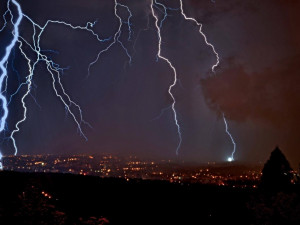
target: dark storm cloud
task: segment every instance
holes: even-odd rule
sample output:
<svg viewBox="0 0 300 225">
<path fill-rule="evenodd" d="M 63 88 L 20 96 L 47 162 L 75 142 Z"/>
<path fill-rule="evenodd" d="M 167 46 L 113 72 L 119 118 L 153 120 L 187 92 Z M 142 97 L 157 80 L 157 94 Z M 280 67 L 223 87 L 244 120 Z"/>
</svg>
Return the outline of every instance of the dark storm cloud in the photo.
<svg viewBox="0 0 300 225">
<path fill-rule="evenodd" d="M 298 116 L 299 108 L 299 89 L 300 37 L 299 24 L 300 16 L 297 12 L 300 7 L 300 1 L 217 1 L 216 10 L 207 11 L 201 8 L 199 2 L 192 1 L 198 8 L 193 8 L 194 14 L 208 23 L 205 27 L 208 32 L 209 37 L 215 45 L 221 56 L 221 64 L 216 74 L 201 81 L 206 102 L 211 109 L 218 113 L 225 112 L 227 117 L 241 125 L 238 129 L 235 125 L 230 130 L 238 131 L 237 140 L 244 142 L 237 144 L 246 151 L 246 156 L 252 159 L 253 155 L 258 156 L 257 149 L 262 152 L 276 143 L 283 147 L 294 163 L 298 162 L 300 156 L 297 150 L 299 145 L 299 136 L 297 131 L 300 124 Z M 252 140 L 252 143 L 241 139 L 244 134 L 247 139 Z M 263 141 L 257 136 L 264 136 Z M 213 29 L 214 24 L 218 29 Z"/>
<path fill-rule="evenodd" d="M 300 78 L 298 70 L 300 62 L 300 55 L 279 62 L 271 68 L 268 68 L 258 73 L 256 72 L 251 73 L 247 72 L 243 66 L 236 63 L 231 59 L 223 63 L 225 68 L 220 70 L 220 75 L 212 76 L 202 81 L 203 90 L 208 104 L 213 110 L 225 112 L 230 119 L 241 122 L 250 119 L 255 121 L 266 122 L 280 129 L 289 129 L 299 127 L 299 120 L 298 115 L 300 108 L 300 97 L 299 93 L 300 87 Z"/>
<path fill-rule="evenodd" d="M 186 4 L 186 8 L 188 8 L 191 14 L 196 17 L 199 21 L 203 22 L 203 29 L 206 33 L 209 39 L 215 46 L 220 55 L 221 60 L 228 58 L 233 57 L 248 70 L 257 71 L 268 67 L 272 67 L 274 63 L 288 57 L 291 57 L 299 53 L 299 37 L 300 33 L 299 28 L 300 15 L 296 12 L 300 7 L 300 1 L 286 1 L 276 0 L 258 1 L 260 0 L 250 1 L 230 0 L 228 1 L 218 1 L 213 6 L 209 7 L 208 1 L 190 1 L 191 4 Z"/>
</svg>

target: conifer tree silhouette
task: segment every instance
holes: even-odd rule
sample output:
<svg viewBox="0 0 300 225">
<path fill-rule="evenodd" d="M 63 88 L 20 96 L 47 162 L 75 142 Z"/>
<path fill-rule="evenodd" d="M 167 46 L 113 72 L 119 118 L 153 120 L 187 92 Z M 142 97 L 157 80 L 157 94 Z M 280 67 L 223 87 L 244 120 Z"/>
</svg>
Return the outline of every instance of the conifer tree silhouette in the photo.
<svg viewBox="0 0 300 225">
<path fill-rule="evenodd" d="M 293 177 L 292 172 L 291 174 L 292 169 L 289 163 L 284 155 L 278 147 L 276 147 L 272 152 L 269 160 L 266 162 L 262 171 L 261 184 L 262 187 L 273 190 L 282 190 L 286 188 L 291 185 L 291 181 Z"/>
</svg>

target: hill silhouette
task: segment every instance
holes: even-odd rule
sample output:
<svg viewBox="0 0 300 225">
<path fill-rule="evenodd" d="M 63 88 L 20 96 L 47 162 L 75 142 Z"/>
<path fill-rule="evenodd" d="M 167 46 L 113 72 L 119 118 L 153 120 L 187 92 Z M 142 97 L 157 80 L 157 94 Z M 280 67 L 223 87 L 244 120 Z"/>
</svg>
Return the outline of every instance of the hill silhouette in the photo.
<svg viewBox="0 0 300 225">
<path fill-rule="evenodd" d="M 293 224 L 299 224 L 300 220 L 299 187 L 295 187 L 293 194 L 281 195 L 275 198 L 275 204 L 270 208 L 268 201 L 259 189 L 246 189 L 195 184 L 177 184 L 161 181 L 137 180 L 129 180 L 65 174 L 29 173 L 22 173 L 2 171 L 0 175 L 0 224 L 52 224 L 97 224 L 101 225 L 110 224 L 137 224 L 141 225 L 150 224 L 204 224 L 208 225 L 215 224 L 249 225 L 274 224 L 267 221 L 284 221 L 280 224 L 288 225 Z M 281 204 L 281 199 L 287 200 L 289 204 Z M 283 214 L 277 214 L 278 210 L 282 210 Z M 261 218 L 262 214 L 266 217 Z"/>
</svg>

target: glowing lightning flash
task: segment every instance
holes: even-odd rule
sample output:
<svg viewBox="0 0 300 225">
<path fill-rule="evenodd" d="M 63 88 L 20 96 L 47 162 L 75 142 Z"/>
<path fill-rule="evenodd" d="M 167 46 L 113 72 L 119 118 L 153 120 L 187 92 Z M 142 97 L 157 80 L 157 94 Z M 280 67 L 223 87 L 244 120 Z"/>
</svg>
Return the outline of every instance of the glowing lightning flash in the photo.
<svg viewBox="0 0 300 225">
<path fill-rule="evenodd" d="M 9 3 L 12 2 L 17 8 L 18 13 L 18 17 L 15 23 L 14 24 L 13 34 L 13 38 L 11 42 L 6 48 L 4 57 L 1 59 L 0 64 L 1 73 L 0 78 L 0 91 L 1 89 L 2 91 L 4 78 L 7 76 L 7 70 L 4 64 L 6 64 L 13 48 L 15 45 L 18 39 L 19 35 L 19 26 L 22 20 L 23 16 L 21 8 L 19 4 L 19 3 L 14 0 L 9 0 L 8 5 L 8 9 L 11 13 L 9 6 Z M 1 93 L 0 92 L 0 97 L 2 104 L 2 108 L 3 114 L 1 118 L 0 125 L 0 132 L 2 132 L 5 128 L 6 120 L 8 116 L 7 100 L 6 100 L 5 96 Z M 0 158 L 1 164 L 0 163 L 0 168 L 1 170 L 3 166 L 2 163 L 2 155 L 0 152 Z M 13 15 L 11 19 L 12 21 L 13 19 Z M 6 19 L 5 21 L 5 26 L 6 24 Z"/>
<path fill-rule="evenodd" d="M 225 126 L 226 133 L 227 133 L 230 138 L 233 145 L 233 150 L 230 157 L 227 158 L 227 161 L 230 162 L 234 161 L 235 159 L 234 160 L 234 156 L 236 149 L 236 144 L 233 138 L 231 133 L 229 132 L 228 128 L 228 124 L 224 114 L 223 112 L 223 118 Z"/>
</svg>

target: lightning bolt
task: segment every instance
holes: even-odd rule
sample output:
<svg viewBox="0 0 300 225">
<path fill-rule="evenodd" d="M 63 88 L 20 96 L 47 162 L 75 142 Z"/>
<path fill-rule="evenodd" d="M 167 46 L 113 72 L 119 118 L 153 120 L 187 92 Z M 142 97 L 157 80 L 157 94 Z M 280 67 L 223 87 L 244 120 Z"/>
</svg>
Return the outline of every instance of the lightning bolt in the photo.
<svg viewBox="0 0 300 225">
<path fill-rule="evenodd" d="M 4 78 L 7 76 L 7 70 L 6 66 L 3 65 L 7 63 L 7 62 L 12 50 L 16 43 L 18 39 L 19 35 L 19 26 L 23 17 L 20 5 L 14 0 L 10 0 L 17 8 L 19 16 L 18 17 L 16 23 L 14 23 L 13 38 L 13 39 L 10 44 L 6 47 L 4 57 L 1 59 L 0 64 L 1 73 L 0 76 L 0 89 L 2 90 Z M 6 121 L 8 114 L 7 101 L 1 92 L 0 97 L 0 98 L 2 102 L 2 108 L 3 114 L 0 120 L 0 132 L 4 131 Z M 11 12 L 9 7 L 8 9 L 10 13 Z M 5 21 L 5 26 L 6 24 L 6 19 Z"/>
<path fill-rule="evenodd" d="M 190 17 L 187 17 L 184 11 L 183 6 L 183 2 L 184 1 L 180 0 L 180 7 L 181 13 L 185 20 L 191 21 L 195 23 L 199 28 L 199 32 L 203 37 L 206 44 L 206 45 L 210 46 L 217 59 L 215 64 L 212 67 L 212 71 L 215 72 L 215 68 L 219 65 L 220 61 L 219 56 L 216 50 L 215 49 L 214 45 L 209 42 L 206 36 L 202 30 L 203 27 L 204 26 L 195 19 Z"/>
<path fill-rule="evenodd" d="M 26 55 L 22 49 L 22 42 L 19 41 L 20 45 L 19 44 L 19 48 L 22 54 L 26 59 L 28 63 L 29 71 L 29 75 L 28 75 L 26 80 L 27 86 L 27 90 L 21 99 L 21 102 L 24 110 L 23 115 L 23 119 L 22 119 L 16 123 L 15 128 L 15 130 L 13 130 L 10 137 L 13 143 L 14 149 L 15 149 L 15 153 L 14 154 L 16 155 L 18 151 L 16 144 L 16 142 L 14 138 L 14 134 L 20 130 L 19 125 L 20 124 L 26 120 L 27 109 L 26 105 L 24 101 L 25 99 L 29 94 L 31 89 L 33 73 L 35 65 L 38 63 L 38 59 L 34 64 L 32 68 L 31 65 L 31 61 Z"/>
<path fill-rule="evenodd" d="M 236 144 L 233 137 L 232 138 L 232 134 L 229 132 L 228 125 L 227 121 L 225 117 L 225 115 L 223 112 L 223 118 L 225 126 L 225 130 L 228 135 L 230 138 L 233 145 L 233 150 L 230 157 L 227 158 L 227 161 L 232 162 L 230 161 L 234 161 L 234 155 L 236 151 Z"/>
<path fill-rule="evenodd" d="M 213 44 L 210 43 L 207 38 L 204 32 L 202 31 L 203 25 L 196 20 L 195 18 L 187 17 L 184 11 L 183 6 L 183 2 L 184 1 L 180 0 L 180 7 L 182 16 L 187 20 L 194 22 L 198 27 L 199 25 L 199 33 L 202 35 L 207 46 L 210 46 L 212 50 L 216 57 L 216 63 L 212 66 L 211 70 L 215 73 L 215 68 L 219 65 L 220 61 L 219 55 L 216 50 Z M 228 135 L 230 138 L 233 145 L 233 150 L 231 156 L 232 157 L 228 157 L 227 161 L 232 162 L 230 161 L 234 161 L 234 154 L 236 151 L 236 144 L 233 137 L 232 136 L 228 129 L 228 125 L 224 114 L 223 112 L 223 118 L 226 130 L 225 128 L 225 130 Z M 216 1 L 212 0 L 213 3 L 216 3 L 214 2 Z"/>
<path fill-rule="evenodd" d="M 169 87 L 168 92 L 171 97 L 173 102 L 171 106 L 173 113 L 175 124 L 177 126 L 177 130 L 179 139 L 179 142 L 176 149 L 176 155 L 180 154 L 179 153 L 179 150 L 181 146 L 182 142 L 182 139 L 181 128 L 178 121 L 176 109 L 175 108 L 176 100 L 172 92 L 172 89 L 176 86 L 177 80 L 177 73 L 176 69 L 170 61 L 170 60 L 163 56 L 162 57 L 161 50 L 162 42 L 161 29 L 159 25 L 159 21 L 158 17 L 155 13 L 154 8 L 154 2 L 155 1 L 151 0 L 151 8 L 152 16 L 154 17 L 155 21 L 155 26 L 157 30 L 158 40 L 158 48 L 157 57 L 162 60 L 166 62 L 172 70 L 174 75 L 174 79 L 172 84 Z"/>
<path fill-rule="evenodd" d="M 88 31 L 97 38 L 97 40 L 101 42 L 106 41 L 101 39 L 100 39 L 98 34 L 94 33 L 95 32 L 88 27 L 93 23 L 88 22 L 85 27 L 78 26 L 74 26 L 70 24 L 63 21 L 58 21 L 48 20 L 43 27 L 36 23 L 30 18 L 27 15 L 23 14 L 25 18 L 29 20 L 32 24 L 34 29 L 33 40 L 34 46 L 31 46 L 22 36 L 18 37 L 21 39 L 19 48 L 22 54 L 28 62 L 29 74 L 26 80 L 27 90 L 23 96 L 21 100 L 22 105 L 24 110 L 23 118 L 16 123 L 15 128 L 12 132 L 10 136 L 15 150 L 15 155 L 17 154 L 18 150 L 14 136 L 18 132 L 20 131 L 19 125 L 26 120 L 27 108 L 25 102 L 26 97 L 30 94 L 30 92 L 32 85 L 32 80 L 34 73 L 35 67 L 39 61 L 43 61 L 46 63 L 46 67 L 52 78 L 52 83 L 53 89 L 56 95 L 61 101 L 64 105 L 68 112 L 72 117 L 77 126 L 79 132 L 87 141 L 87 138 L 83 132 L 81 125 L 82 123 L 87 124 L 83 118 L 82 111 L 79 105 L 73 101 L 70 97 L 66 92 L 61 82 L 61 76 L 59 72 L 63 70 L 55 63 L 51 60 L 44 54 L 42 52 L 40 45 L 41 34 L 42 35 L 49 23 L 61 24 L 70 27 L 75 30 L 79 29 Z M 29 46 L 31 50 L 37 54 L 37 58 L 31 67 L 31 60 L 27 57 L 26 53 L 22 49 L 22 44 L 21 40 Z M 70 108 L 74 106 L 77 109 L 79 114 L 79 118 L 76 117 L 75 112 Z M 63 93 L 58 93 L 57 86 L 58 86 Z M 36 32 L 37 29 L 41 29 L 39 33 Z M 24 83 L 20 84 L 24 86 Z"/>
<path fill-rule="evenodd" d="M 7 23 L 5 16 L 8 12 L 12 15 L 11 11 L 9 7 L 11 2 L 14 4 L 17 9 L 18 13 L 18 17 L 15 23 L 13 23 L 14 28 L 13 29 L 13 38 L 11 42 L 8 45 L 5 50 L 5 54 L 1 60 L 0 63 L 1 74 L 0 75 L 0 91 L 1 89 L 2 91 L 4 78 L 7 76 L 7 68 L 3 65 L 7 63 L 12 50 L 16 43 L 18 39 L 19 35 L 19 26 L 22 20 L 23 16 L 21 8 L 18 2 L 14 0 L 9 0 L 7 4 L 7 8 L 8 8 L 3 17 L 5 22 L 2 30 L 3 30 Z M 5 126 L 8 115 L 7 100 L 1 91 L 0 96 L 0 97 L 2 104 L 2 110 L 3 114 L 0 119 L 0 134 L 5 128 Z M 0 153 L 0 157 L 1 165 L 0 164 L 1 170 L 3 166 L 2 163 L 2 153 Z M 13 15 L 11 19 L 13 22 Z"/>
</svg>

